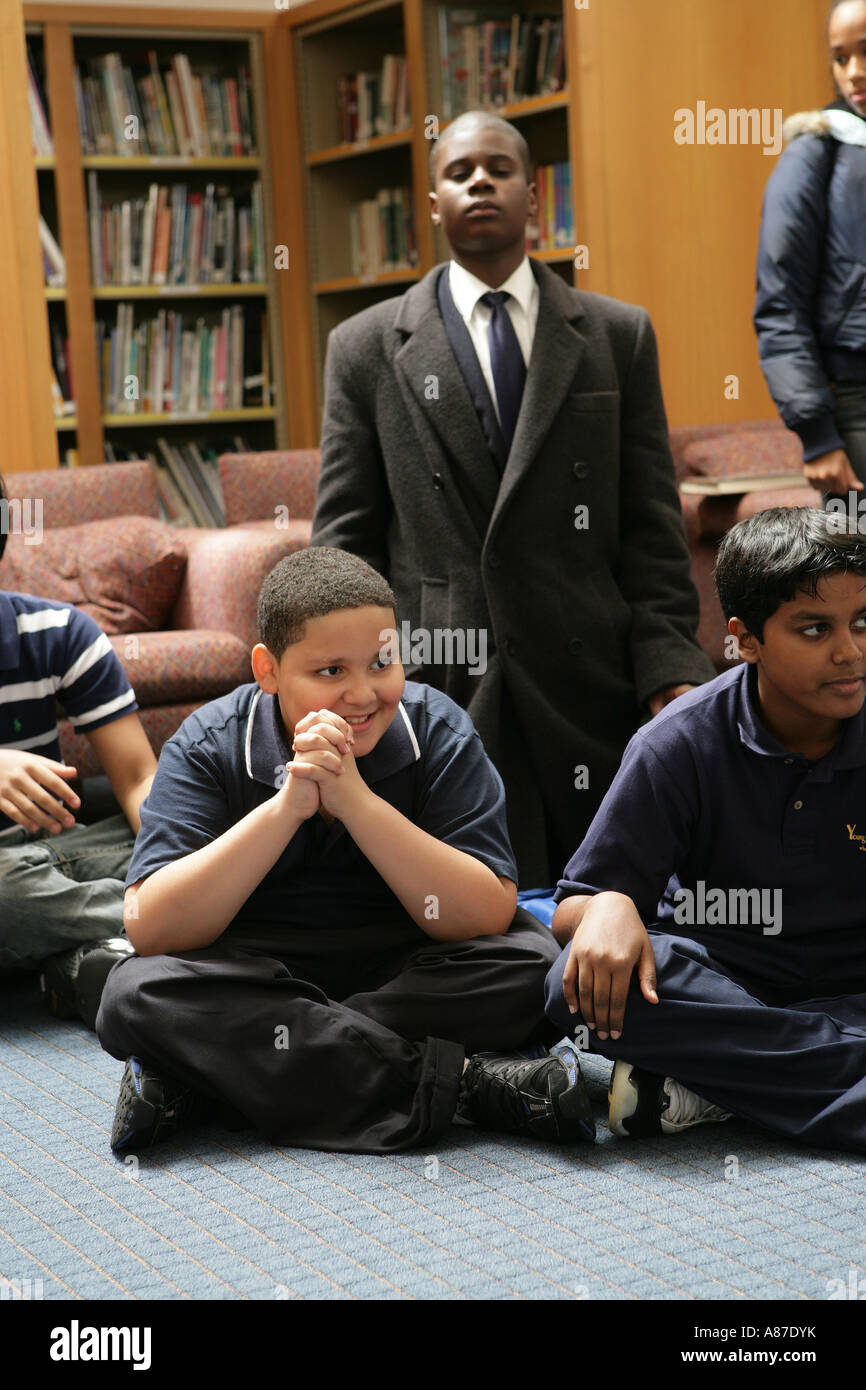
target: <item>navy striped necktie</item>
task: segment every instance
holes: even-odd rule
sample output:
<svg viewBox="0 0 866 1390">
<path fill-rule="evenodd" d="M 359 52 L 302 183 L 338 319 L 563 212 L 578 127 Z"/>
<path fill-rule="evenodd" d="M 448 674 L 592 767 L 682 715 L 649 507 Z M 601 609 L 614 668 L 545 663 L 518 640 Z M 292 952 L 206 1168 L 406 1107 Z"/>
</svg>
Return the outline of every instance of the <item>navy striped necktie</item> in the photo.
<svg viewBox="0 0 866 1390">
<path fill-rule="evenodd" d="M 512 322 L 505 303 L 511 296 L 506 291 L 490 291 L 480 296 L 480 302 L 491 308 L 491 316 L 488 331 L 491 365 L 502 432 L 507 452 L 509 452 L 516 427 L 526 375 L 526 366 Z"/>
</svg>

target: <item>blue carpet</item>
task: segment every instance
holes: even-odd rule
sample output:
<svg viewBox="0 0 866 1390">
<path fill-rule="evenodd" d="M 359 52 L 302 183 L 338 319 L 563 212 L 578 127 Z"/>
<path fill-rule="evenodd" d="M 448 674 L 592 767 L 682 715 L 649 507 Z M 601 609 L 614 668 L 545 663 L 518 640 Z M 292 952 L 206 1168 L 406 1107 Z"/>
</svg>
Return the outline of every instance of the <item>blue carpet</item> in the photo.
<svg viewBox="0 0 866 1390">
<path fill-rule="evenodd" d="M 827 1299 L 835 1281 L 866 1268 L 863 1210 L 866 1164 L 856 1156 L 797 1148 L 740 1121 L 701 1127 L 679 1138 L 627 1143 L 612 1138 L 604 1122 L 608 1062 L 586 1057 L 583 1067 L 598 1106 L 599 1138 L 595 1146 L 567 1150 L 456 1126 L 434 1152 L 381 1157 L 328 1154 L 271 1146 L 253 1135 L 201 1128 L 125 1163 L 113 1157 L 108 1141 L 121 1069 L 82 1025 L 55 1021 L 45 1011 L 34 976 L 0 983 L 0 1268 L 11 1289 L 50 1299 L 722 1299 Z"/>
</svg>

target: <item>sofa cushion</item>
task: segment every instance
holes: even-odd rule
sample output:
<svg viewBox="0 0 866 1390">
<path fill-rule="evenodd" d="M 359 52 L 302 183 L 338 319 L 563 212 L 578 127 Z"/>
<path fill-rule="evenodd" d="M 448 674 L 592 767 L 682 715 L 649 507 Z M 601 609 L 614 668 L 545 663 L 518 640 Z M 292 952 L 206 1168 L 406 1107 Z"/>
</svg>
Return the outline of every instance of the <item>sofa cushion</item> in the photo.
<svg viewBox="0 0 866 1390">
<path fill-rule="evenodd" d="M 187 561 L 186 547 L 169 526 L 151 517 L 128 516 L 45 531 L 39 544 L 28 545 L 22 536 L 11 536 L 3 562 L 4 587 L 74 605 L 90 615 L 108 635 L 159 630 L 166 623 L 176 602 Z"/>
<path fill-rule="evenodd" d="M 682 454 L 683 464 L 683 477 L 710 476 L 731 476 L 739 474 L 773 474 L 803 470 L 802 447 L 797 436 L 789 430 L 766 430 L 738 431 L 696 441 L 687 445 Z"/>
<path fill-rule="evenodd" d="M 209 629 L 193 629 L 112 636 L 111 643 L 135 692 L 138 703 L 141 707 L 209 700 L 230 692 L 238 685 L 252 680 L 249 651 L 237 636 L 228 632 Z"/>
</svg>

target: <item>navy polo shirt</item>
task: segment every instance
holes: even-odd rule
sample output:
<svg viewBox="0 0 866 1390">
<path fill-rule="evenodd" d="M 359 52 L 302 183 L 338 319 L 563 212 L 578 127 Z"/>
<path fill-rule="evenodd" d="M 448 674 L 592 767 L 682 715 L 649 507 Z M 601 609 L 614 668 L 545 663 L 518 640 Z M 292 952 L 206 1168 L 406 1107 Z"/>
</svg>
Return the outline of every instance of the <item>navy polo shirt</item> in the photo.
<svg viewBox="0 0 866 1390">
<path fill-rule="evenodd" d="M 0 592 L 0 748 L 31 751 L 59 762 L 61 758 L 57 724 L 57 703 L 61 704 L 75 730 L 86 734 L 138 709 L 135 696 L 108 639 L 91 617 L 70 605 L 16 592 Z M 12 825 L 12 820 L 0 812 L 0 831 Z"/>
<path fill-rule="evenodd" d="M 645 924 L 704 943 L 718 961 L 747 979 L 804 997 L 866 990 L 866 709 L 843 723 L 836 746 L 814 763 L 782 746 L 759 721 L 755 670 L 744 663 L 677 700 L 637 732 L 583 842 L 566 867 L 555 897 L 615 890 L 631 896 Z M 750 920 L 735 890 L 766 890 L 765 905 L 777 904 L 779 921 Z M 706 907 L 710 889 L 721 889 L 726 907 L 721 910 Z M 683 925 L 683 917 L 691 911 L 688 895 L 705 920 Z"/>
<path fill-rule="evenodd" d="M 129 885 L 212 841 L 255 808 L 272 798 L 285 778 L 285 765 L 292 757 L 276 698 L 250 683 L 192 713 L 162 749 L 151 791 L 141 807 L 141 825 L 126 880 Z M 479 859 L 497 875 L 516 881 L 517 871 L 506 828 L 504 789 L 467 714 L 444 694 L 420 683 L 408 682 L 393 721 L 369 754 L 358 759 L 359 773 L 375 793 L 432 836 Z M 284 851 L 230 925 L 234 936 L 240 927 L 315 930 L 401 921 L 418 930 L 391 889 L 362 853 L 339 820 L 329 824 L 318 813 L 302 823 Z"/>
</svg>

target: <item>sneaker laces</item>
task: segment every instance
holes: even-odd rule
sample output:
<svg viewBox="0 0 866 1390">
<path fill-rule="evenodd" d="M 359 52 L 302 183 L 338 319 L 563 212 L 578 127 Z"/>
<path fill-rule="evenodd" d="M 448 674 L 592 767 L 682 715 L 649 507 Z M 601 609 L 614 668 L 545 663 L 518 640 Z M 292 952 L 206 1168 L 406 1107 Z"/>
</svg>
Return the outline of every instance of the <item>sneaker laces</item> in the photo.
<svg viewBox="0 0 866 1390">
<path fill-rule="evenodd" d="M 707 1101 L 669 1076 L 664 1082 L 664 1090 L 669 1099 L 668 1107 L 662 1112 L 662 1118 L 669 1123 L 679 1126 L 686 1126 L 706 1121 L 729 1119 L 732 1114 Z"/>
</svg>

